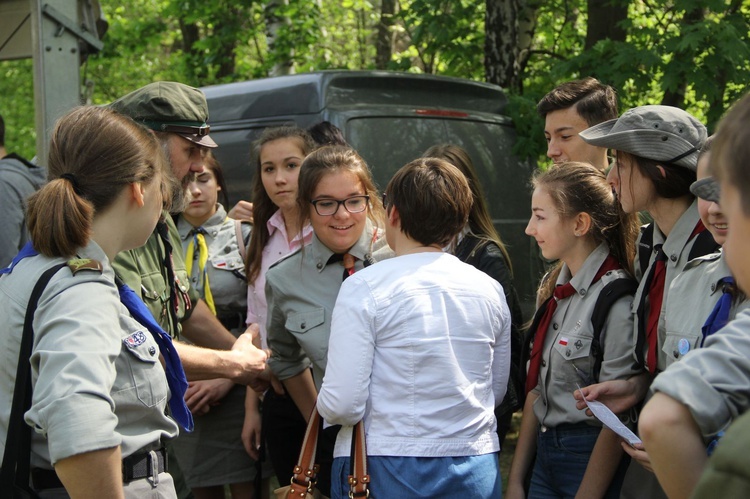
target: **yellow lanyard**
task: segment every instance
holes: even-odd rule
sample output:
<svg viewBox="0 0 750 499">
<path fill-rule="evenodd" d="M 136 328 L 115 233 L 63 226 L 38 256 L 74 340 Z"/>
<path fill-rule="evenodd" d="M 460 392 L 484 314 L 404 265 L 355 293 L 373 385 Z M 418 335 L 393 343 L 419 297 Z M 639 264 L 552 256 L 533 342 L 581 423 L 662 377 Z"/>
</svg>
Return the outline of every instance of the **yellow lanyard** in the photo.
<svg viewBox="0 0 750 499">
<path fill-rule="evenodd" d="M 193 238 L 186 251 L 186 270 L 189 276 L 192 276 L 193 263 L 195 256 L 195 247 L 198 246 L 198 260 L 200 279 L 202 285 L 204 298 L 206 303 L 213 314 L 216 315 L 216 310 L 212 294 L 210 288 L 209 279 L 207 271 L 208 249 L 204 235 L 205 230 L 201 227 L 194 230 Z"/>
</svg>

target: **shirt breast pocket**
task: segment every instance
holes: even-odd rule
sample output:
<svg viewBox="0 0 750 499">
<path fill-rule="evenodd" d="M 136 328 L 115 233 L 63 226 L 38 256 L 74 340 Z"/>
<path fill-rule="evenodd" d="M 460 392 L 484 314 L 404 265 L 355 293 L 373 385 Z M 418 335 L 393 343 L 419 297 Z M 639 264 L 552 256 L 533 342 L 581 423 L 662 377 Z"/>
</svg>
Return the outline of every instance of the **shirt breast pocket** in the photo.
<svg viewBox="0 0 750 499">
<path fill-rule="evenodd" d="M 309 331 L 325 323 L 325 309 L 322 307 L 293 313 L 291 313 L 287 316 L 285 326 L 287 330 L 296 335 L 306 334 Z"/>
<path fill-rule="evenodd" d="M 596 382 L 592 378 L 590 353 L 591 355 L 592 338 L 588 337 L 561 334 L 555 340 L 552 354 L 555 358 L 553 362 L 553 376 L 560 381 L 570 384 L 573 388 L 577 384 L 583 386 Z M 554 364 L 558 364 L 560 368 L 556 369 Z"/>
<path fill-rule="evenodd" d="M 234 273 L 239 279 L 243 278 L 245 274 L 244 269 L 244 263 L 239 254 L 231 254 L 227 255 L 218 255 L 212 258 L 211 259 L 211 266 L 216 270 L 221 270 Z"/>
<path fill-rule="evenodd" d="M 159 322 L 166 312 L 166 304 L 169 298 L 169 293 L 163 277 L 159 272 L 142 276 L 142 286 L 140 291 L 144 302 Z"/>
<path fill-rule="evenodd" d="M 128 352 L 125 356 L 130 375 L 130 379 L 138 399 L 145 406 L 152 407 L 163 402 L 168 397 L 168 389 L 163 371 L 159 364 L 159 349 L 155 341 L 149 332 L 144 330 L 140 330 L 130 334 L 123 339 L 123 348 Z"/>
<path fill-rule="evenodd" d="M 701 335 L 694 333 L 667 332 L 662 350 L 665 356 L 667 367 L 673 363 L 678 361 L 690 351 L 699 348 Z"/>
</svg>

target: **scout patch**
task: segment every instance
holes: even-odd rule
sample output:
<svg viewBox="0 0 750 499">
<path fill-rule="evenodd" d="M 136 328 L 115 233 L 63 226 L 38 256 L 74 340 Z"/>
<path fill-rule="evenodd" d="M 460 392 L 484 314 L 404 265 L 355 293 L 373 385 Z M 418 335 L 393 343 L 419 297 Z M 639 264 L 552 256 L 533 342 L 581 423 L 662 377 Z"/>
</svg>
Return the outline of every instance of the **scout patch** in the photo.
<svg viewBox="0 0 750 499">
<path fill-rule="evenodd" d="M 141 331 L 136 332 L 131 334 L 123 339 L 124 344 L 130 348 L 134 348 L 144 343 L 147 339 L 145 333 Z"/>
<path fill-rule="evenodd" d="M 567 337 L 563 337 L 557 342 L 562 346 L 567 346 L 568 344 L 568 339 Z"/>
<path fill-rule="evenodd" d="M 100 262 L 96 260 L 90 259 L 72 259 L 67 262 L 67 265 L 71 270 L 74 275 L 83 270 L 90 270 L 99 272 L 100 274 L 103 272 L 103 268 Z"/>
</svg>

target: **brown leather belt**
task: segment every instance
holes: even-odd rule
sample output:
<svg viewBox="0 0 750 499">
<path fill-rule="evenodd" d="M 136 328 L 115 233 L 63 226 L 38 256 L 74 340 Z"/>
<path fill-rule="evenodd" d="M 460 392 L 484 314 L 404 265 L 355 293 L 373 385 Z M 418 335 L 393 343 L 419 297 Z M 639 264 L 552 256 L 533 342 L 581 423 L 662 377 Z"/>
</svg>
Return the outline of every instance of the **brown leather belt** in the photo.
<svg viewBox="0 0 750 499">
<path fill-rule="evenodd" d="M 124 458 L 122 462 L 123 483 L 128 483 L 134 480 L 153 477 L 155 472 L 156 474 L 168 471 L 166 455 L 166 451 L 163 447 L 154 451 L 156 459 L 152 458 L 151 452 L 140 452 Z M 50 470 L 39 468 L 33 468 L 31 471 L 31 477 L 33 488 L 38 491 L 42 490 L 58 488 L 65 488 L 54 470 Z"/>
</svg>

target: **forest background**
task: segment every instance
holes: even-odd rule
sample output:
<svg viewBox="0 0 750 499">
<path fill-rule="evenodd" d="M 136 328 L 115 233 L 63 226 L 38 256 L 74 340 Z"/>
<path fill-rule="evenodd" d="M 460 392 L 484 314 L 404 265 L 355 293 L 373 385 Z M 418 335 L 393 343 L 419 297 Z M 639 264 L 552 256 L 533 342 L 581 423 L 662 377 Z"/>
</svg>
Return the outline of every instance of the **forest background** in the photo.
<svg viewBox="0 0 750 499">
<path fill-rule="evenodd" d="M 82 67 L 83 101 L 101 105 L 154 80 L 177 80 L 196 87 L 322 69 L 380 69 L 448 75 L 499 84 L 509 95 L 508 110 L 518 130 L 517 154 L 542 161 L 545 149 L 543 123 L 534 110 L 540 97 L 561 81 L 592 75 L 617 89 L 622 110 L 642 104 L 664 104 L 683 107 L 701 119 L 712 130 L 729 105 L 746 91 L 750 79 L 750 4 L 747 0 L 341 0 L 99 0 L 109 25 L 102 52 L 89 57 Z M 32 60 L 0 61 L 0 111 L 6 121 L 8 149 L 32 158 L 35 145 Z"/>
</svg>

